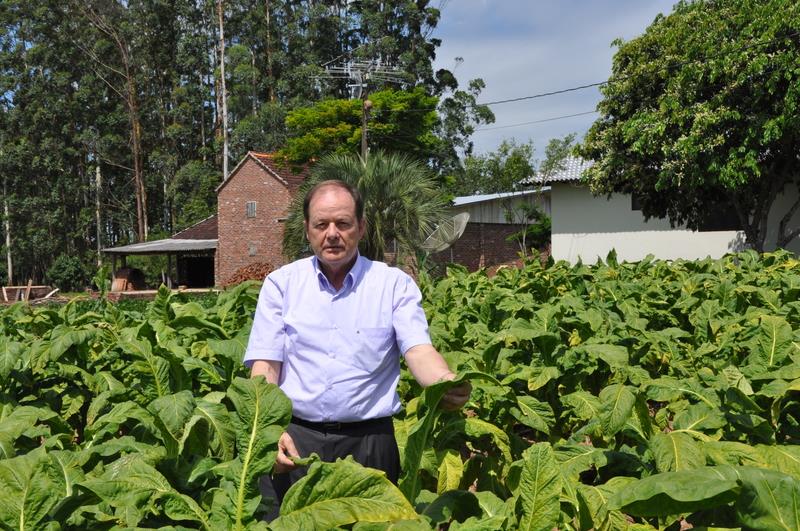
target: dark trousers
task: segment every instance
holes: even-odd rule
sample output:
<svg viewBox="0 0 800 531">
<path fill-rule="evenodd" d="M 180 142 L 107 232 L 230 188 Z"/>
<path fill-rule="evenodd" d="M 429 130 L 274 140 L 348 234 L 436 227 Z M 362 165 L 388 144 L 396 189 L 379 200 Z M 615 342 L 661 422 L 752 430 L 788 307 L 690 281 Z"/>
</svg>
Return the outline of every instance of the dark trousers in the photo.
<svg viewBox="0 0 800 531">
<path fill-rule="evenodd" d="M 356 462 L 368 467 L 385 471 L 390 482 L 397 483 L 400 471 L 400 459 L 391 416 L 367 424 L 350 427 L 345 426 L 337 429 L 327 429 L 296 424 L 293 420 L 287 428 L 301 457 L 306 457 L 312 453 L 317 453 L 322 461 L 331 462 L 351 455 Z M 265 501 L 274 500 L 272 508 L 265 520 L 270 521 L 277 518 L 282 501 L 289 488 L 306 474 L 306 467 L 299 467 L 294 470 L 286 473 L 263 476 L 260 481 L 260 489 Z"/>
</svg>

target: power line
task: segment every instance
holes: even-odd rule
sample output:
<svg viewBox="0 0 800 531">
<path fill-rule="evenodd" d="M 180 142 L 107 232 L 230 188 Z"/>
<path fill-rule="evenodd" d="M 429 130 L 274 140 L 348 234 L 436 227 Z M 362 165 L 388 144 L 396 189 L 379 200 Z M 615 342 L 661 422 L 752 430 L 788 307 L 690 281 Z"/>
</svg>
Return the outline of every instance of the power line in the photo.
<svg viewBox="0 0 800 531">
<path fill-rule="evenodd" d="M 607 80 L 569 88 L 514 98 L 481 103 L 478 104 L 488 106 L 540 98 L 596 87 L 619 82 L 624 81 L 641 74 L 636 72 Z M 771 44 L 775 42 L 800 35 L 800 30 L 786 35 L 763 41 L 756 42 L 748 44 L 736 49 L 712 54 L 702 58 L 689 60 L 667 65 L 656 69 L 655 71 L 670 70 L 691 64 L 698 63 L 703 63 L 715 58 L 721 57 L 756 47 Z"/>
<path fill-rule="evenodd" d="M 596 113 L 599 111 L 594 110 L 574 114 L 564 115 L 543 119 L 512 124 L 502 126 L 482 128 L 478 128 L 474 130 L 474 133 L 508 128 L 554 121 Z"/>
<path fill-rule="evenodd" d="M 604 85 L 609 83 L 612 81 L 604 81 L 570 88 L 520 97 L 477 104 L 486 106 L 502 104 L 545 97 L 560 94 L 571 92 Z"/>
</svg>

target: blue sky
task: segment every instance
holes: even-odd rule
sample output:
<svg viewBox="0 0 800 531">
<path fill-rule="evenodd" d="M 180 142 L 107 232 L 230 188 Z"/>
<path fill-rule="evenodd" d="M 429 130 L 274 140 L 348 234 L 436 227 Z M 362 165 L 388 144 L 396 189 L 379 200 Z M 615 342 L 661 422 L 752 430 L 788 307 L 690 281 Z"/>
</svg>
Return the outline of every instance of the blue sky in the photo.
<svg viewBox="0 0 800 531">
<path fill-rule="evenodd" d="M 521 97 L 604 81 L 609 78 L 614 50 L 610 43 L 617 38 L 630 40 L 643 32 L 659 13 L 669 14 L 675 0 L 440 0 L 431 4 L 442 9 L 442 17 L 432 36 L 443 40 L 437 52 L 435 67 L 452 69 L 464 88 L 470 79 L 481 77 L 487 85 L 479 99 L 485 102 Z M 596 113 L 535 124 L 512 126 L 522 123 L 593 111 L 601 97 L 597 87 L 574 92 L 525 101 L 491 106 L 497 121 L 472 135 L 476 154 L 494 150 L 504 138 L 515 138 L 521 142 L 533 140 L 537 158 L 541 158 L 548 140 L 574 132 L 581 138 L 596 118 Z M 456 68 L 455 57 L 464 58 Z"/>
</svg>

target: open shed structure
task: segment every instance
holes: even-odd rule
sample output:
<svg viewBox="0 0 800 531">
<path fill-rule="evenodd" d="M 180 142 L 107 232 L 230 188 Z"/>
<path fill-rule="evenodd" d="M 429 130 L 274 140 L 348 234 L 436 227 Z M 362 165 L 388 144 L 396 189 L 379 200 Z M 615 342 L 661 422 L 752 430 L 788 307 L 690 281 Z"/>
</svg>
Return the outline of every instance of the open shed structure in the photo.
<svg viewBox="0 0 800 531">
<path fill-rule="evenodd" d="M 206 288 L 214 286 L 214 263 L 218 240 L 217 214 L 206 219 L 166 239 L 145 242 L 103 249 L 103 252 L 112 257 L 113 272 L 117 272 L 127 267 L 127 257 L 133 255 L 165 255 L 167 259 L 167 266 L 161 281 L 168 287 Z"/>
</svg>

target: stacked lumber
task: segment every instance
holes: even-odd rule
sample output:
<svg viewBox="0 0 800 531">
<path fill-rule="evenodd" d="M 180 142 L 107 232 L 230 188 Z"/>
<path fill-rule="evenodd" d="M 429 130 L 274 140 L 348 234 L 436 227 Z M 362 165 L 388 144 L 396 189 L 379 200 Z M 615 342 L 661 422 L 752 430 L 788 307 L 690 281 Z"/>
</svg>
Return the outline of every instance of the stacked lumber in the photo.
<svg viewBox="0 0 800 531">
<path fill-rule="evenodd" d="M 233 286 L 245 281 L 252 280 L 263 281 L 265 277 L 275 269 L 273 265 L 267 262 L 257 262 L 238 269 L 233 275 L 223 282 L 223 287 Z"/>
</svg>

